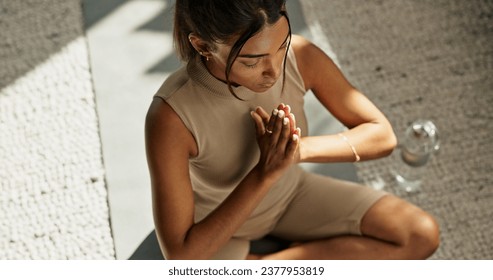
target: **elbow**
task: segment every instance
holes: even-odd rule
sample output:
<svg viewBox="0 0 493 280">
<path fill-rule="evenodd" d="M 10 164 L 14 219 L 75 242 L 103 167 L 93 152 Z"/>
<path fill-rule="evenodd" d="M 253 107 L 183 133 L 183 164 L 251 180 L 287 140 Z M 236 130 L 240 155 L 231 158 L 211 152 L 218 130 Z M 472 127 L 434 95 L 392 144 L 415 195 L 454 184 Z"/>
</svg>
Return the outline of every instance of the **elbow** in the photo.
<svg viewBox="0 0 493 280">
<path fill-rule="evenodd" d="M 160 250 L 164 259 L 169 260 L 205 260 L 211 258 L 209 250 L 205 250 L 201 247 L 197 246 L 195 241 L 192 245 L 188 239 L 186 238 L 169 237 L 174 235 L 169 233 L 165 238 L 165 235 L 160 231 L 158 226 L 156 224 L 156 235 Z"/>
<path fill-rule="evenodd" d="M 209 258 L 203 254 L 205 253 L 198 250 L 188 250 L 183 246 L 179 246 L 168 248 L 163 248 L 163 246 L 161 246 L 161 251 L 163 255 L 163 257 L 167 260 L 205 260 Z"/>
<path fill-rule="evenodd" d="M 182 249 L 173 249 L 167 250 L 163 248 L 161 250 L 165 259 L 168 260 L 195 260 L 200 258 L 193 257 Z"/>
<path fill-rule="evenodd" d="M 385 135 L 382 140 L 382 156 L 389 156 L 397 146 L 397 138 L 390 125 L 389 124 L 389 128 L 386 131 Z"/>
<path fill-rule="evenodd" d="M 164 249 L 162 245 L 161 247 L 161 251 L 165 260 L 179 260 L 183 259 L 180 253 L 180 250 L 170 250 L 165 248 Z"/>
<path fill-rule="evenodd" d="M 163 255 L 166 261 L 167 260 L 187 260 L 191 259 L 191 258 L 179 252 L 175 252 L 171 251 L 172 252 L 164 252 L 163 250 Z"/>
<path fill-rule="evenodd" d="M 205 260 L 209 259 L 204 256 L 198 255 L 193 253 L 189 253 L 181 251 L 177 251 L 165 252 L 163 250 L 163 255 L 166 260 Z"/>
<path fill-rule="evenodd" d="M 156 231 L 156 235 L 161 253 L 165 260 L 178 260 L 191 259 L 191 257 L 186 253 L 183 245 L 177 244 L 170 244 L 173 242 L 167 242 L 159 235 L 158 231 Z"/>
</svg>

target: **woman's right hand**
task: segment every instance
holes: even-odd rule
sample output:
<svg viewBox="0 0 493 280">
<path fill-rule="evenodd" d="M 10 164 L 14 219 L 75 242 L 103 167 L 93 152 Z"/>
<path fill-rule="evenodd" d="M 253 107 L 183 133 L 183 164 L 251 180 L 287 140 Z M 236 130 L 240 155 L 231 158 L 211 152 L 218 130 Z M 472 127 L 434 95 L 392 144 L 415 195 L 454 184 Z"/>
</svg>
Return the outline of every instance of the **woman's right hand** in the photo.
<svg viewBox="0 0 493 280">
<path fill-rule="evenodd" d="M 294 117 L 290 112 L 288 106 L 281 105 L 276 109 L 274 109 L 270 117 L 263 108 L 259 107 L 254 111 L 251 114 L 256 126 L 256 134 L 257 140 L 260 150 L 260 157 L 259 162 L 256 167 L 260 172 L 263 178 L 275 181 L 281 176 L 284 170 L 296 161 L 296 156 L 298 152 L 301 133 L 299 128 L 294 129 L 295 125 Z"/>
</svg>

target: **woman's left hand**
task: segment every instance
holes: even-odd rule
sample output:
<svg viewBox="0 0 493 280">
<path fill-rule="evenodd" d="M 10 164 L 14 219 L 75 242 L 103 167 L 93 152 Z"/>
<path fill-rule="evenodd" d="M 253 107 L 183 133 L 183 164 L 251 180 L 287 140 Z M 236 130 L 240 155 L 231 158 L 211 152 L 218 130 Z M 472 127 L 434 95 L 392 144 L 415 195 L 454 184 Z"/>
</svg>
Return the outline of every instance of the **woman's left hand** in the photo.
<svg viewBox="0 0 493 280">
<path fill-rule="evenodd" d="M 255 122 L 257 129 L 257 137 L 267 134 L 272 132 L 276 121 L 276 117 L 268 114 L 263 108 L 259 106 L 256 110 L 252 112 L 252 116 Z M 278 111 L 283 110 L 286 116 L 289 120 L 291 136 L 296 134 L 299 139 L 301 138 L 301 129 L 296 127 L 296 120 L 295 115 L 291 113 L 291 109 L 289 105 L 281 104 L 273 111 Z M 295 160 L 298 162 L 300 158 L 299 149 L 295 156 Z"/>
</svg>

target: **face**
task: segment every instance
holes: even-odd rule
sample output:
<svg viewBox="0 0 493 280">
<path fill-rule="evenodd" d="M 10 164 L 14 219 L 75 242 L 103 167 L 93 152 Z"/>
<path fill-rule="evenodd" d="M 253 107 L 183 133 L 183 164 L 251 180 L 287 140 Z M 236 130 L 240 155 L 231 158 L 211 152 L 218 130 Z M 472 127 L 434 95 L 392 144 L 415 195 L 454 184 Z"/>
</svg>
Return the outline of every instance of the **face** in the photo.
<svg viewBox="0 0 493 280">
<path fill-rule="evenodd" d="M 233 85 L 240 85 L 256 92 L 264 92 L 274 85 L 281 75 L 283 70 L 283 64 L 290 38 L 288 21 L 285 17 L 281 17 L 275 24 L 267 26 L 246 42 L 232 66 L 229 78 Z M 224 81 L 226 80 L 225 71 L 228 57 L 233 44 L 218 44 L 215 52 L 211 53 L 211 57 L 206 63 L 209 70 L 215 77 Z"/>
</svg>

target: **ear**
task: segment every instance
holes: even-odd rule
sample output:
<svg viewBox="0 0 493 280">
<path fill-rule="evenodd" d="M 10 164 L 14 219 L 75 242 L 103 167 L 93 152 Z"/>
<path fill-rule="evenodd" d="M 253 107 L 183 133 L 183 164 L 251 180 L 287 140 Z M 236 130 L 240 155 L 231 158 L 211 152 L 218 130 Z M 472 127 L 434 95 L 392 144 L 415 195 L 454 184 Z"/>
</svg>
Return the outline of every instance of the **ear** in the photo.
<svg viewBox="0 0 493 280">
<path fill-rule="evenodd" d="M 190 33 L 188 37 L 189 41 L 193 47 L 201 56 L 208 57 L 211 55 L 211 51 L 209 49 L 208 43 L 203 40 L 198 36 L 194 33 Z"/>
</svg>

